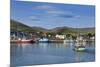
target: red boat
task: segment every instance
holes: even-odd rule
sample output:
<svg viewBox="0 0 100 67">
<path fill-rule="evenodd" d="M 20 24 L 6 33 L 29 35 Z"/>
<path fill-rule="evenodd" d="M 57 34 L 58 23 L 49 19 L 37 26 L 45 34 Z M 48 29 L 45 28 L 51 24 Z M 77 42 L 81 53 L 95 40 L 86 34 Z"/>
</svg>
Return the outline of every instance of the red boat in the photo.
<svg viewBox="0 0 100 67">
<path fill-rule="evenodd" d="M 17 40 L 10 40 L 11 43 L 31 43 L 36 42 L 31 39 L 19 39 Z"/>
</svg>

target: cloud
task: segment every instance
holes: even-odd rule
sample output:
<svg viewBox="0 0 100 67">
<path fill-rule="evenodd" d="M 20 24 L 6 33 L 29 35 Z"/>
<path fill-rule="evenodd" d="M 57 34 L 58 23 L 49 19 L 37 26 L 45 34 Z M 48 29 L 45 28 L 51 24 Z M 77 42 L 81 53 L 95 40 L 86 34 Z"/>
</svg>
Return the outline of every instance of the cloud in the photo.
<svg viewBox="0 0 100 67">
<path fill-rule="evenodd" d="M 58 16 L 65 18 L 72 18 L 76 16 L 73 15 L 68 14 L 70 15 L 67 14 L 61 14 Z"/>
<path fill-rule="evenodd" d="M 78 16 L 74 14 L 76 13 L 71 13 L 73 12 L 69 11 L 65 10 L 67 11 L 59 9 L 59 7 L 55 7 L 51 5 L 37 5 L 39 6 L 35 6 L 34 9 L 37 9 L 35 10 L 39 9 L 43 11 L 43 13 L 44 11 L 43 16 L 50 17 L 65 18 L 63 19 L 69 18 L 73 18 Z"/>
<path fill-rule="evenodd" d="M 33 21 L 40 21 L 40 19 L 38 19 L 38 18 L 34 16 L 30 16 L 29 19 Z"/>
<path fill-rule="evenodd" d="M 65 12 L 57 10 L 51 10 L 53 11 L 49 11 L 46 13 L 55 14 L 61 14 Z"/>
<path fill-rule="evenodd" d="M 37 9 L 48 10 L 52 10 L 56 9 L 52 6 L 48 5 L 41 5 L 34 7 Z"/>
<path fill-rule="evenodd" d="M 51 15 L 57 16 L 58 17 L 67 18 L 71 18 L 75 17 L 74 13 L 73 13 L 69 11 L 62 11 L 58 10 L 55 10 L 51 11 L 46 12 Z"/>
<path fill-rule="evenodd" d="M 49 5 L 40 5 L 33 8 L 44 10 L 46 16 L 51 16 L 63 18 L 72 18 L 76 17 L 76 15 L 70 11 L 65 10 L 67 11 L 65 11 L 58 8 L 60 7 L 56 7 Z"/>
</svg>

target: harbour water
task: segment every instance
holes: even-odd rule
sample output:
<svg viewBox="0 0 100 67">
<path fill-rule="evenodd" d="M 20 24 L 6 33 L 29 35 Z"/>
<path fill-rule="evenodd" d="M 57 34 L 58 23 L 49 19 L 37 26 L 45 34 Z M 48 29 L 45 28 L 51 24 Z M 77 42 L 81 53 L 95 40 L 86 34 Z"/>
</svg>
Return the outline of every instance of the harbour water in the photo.
<svg viewBox="0 0 100 67">
<path fill-rule="evenodd" d="M 12 67 L 15 66 L 21 66 L 36 65 L 51 64 L 56 64 L 65 63 L 69 63 L 84 62 L 91 62 L 95 61 L 95 49 L 94 42 L 93 42 L 86 43 L 87 47 L 86 45 L 86 50 L 83 52 L 78 52 L 73 50 L 73 47 L 74 43 L 18 43 L 20 44 L 16 43 L 11 43 L 11 52 L 10 50 L 11 54 L 11 56 L 10 60 L 11 58 L 10 64 Z"/>
</svg>

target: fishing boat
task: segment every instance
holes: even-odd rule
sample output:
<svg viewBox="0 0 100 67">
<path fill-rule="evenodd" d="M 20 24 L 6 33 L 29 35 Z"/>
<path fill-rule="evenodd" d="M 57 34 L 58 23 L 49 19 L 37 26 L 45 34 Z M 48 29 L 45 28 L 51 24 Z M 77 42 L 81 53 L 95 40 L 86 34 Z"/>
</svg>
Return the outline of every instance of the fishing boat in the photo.
<svg viewBox="0 0 100 67">
<path fill-rule="evenodd" d="M 35 42 L 31 39 L 20 39 L 16 40 L 10 40 L 11 43 L 31 43 Z"/>
<path fill-rule="evenodd" d="M 39 42 L 43 42 L 44 43 L 49 42 L 48 38 L 42 38 L 37 41 Z"/>
</svg>

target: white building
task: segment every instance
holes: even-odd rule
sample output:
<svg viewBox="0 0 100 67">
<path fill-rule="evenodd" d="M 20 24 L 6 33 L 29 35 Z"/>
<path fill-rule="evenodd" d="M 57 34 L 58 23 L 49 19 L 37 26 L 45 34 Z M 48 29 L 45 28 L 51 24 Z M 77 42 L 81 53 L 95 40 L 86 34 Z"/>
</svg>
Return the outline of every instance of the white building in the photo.
<svg viewBox="0 0 100 67">
<path fill-rule="evenodd" d="M 65 39 L 66 37 L 66 35 L 58 35 L 58 34 L 54 37 L 61 39 Z"/>
</svg>

